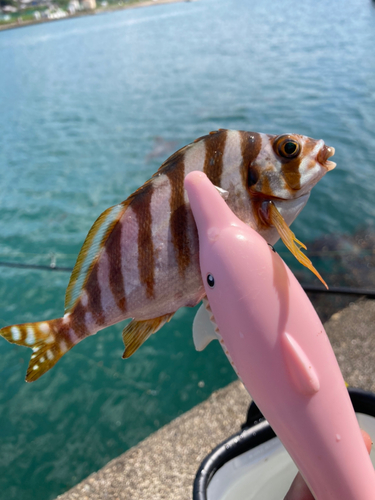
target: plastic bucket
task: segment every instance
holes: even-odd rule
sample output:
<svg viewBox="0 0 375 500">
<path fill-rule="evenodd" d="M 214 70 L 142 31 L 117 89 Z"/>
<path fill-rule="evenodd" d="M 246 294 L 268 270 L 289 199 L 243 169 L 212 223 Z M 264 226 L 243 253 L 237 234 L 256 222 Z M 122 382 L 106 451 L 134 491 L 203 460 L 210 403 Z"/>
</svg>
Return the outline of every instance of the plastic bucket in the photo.
<svg viewBox="0 0 375 500">
<path fill-rule="evenodd" d="M 240 432 L 229 438 L 212 451 L 203 461 L 196 475 L 193 491 L 193 500 L 280 500 L 285 496 L 297 472 L 297 468 L 282 444 L 275 434 L 254 403 L 250 404 L 247 420 Z M 375 443 L 375 394 L 358 389 L 349 389 L 349 393 L 361 428 L 367 432 Z M 370 457 L 375 467 L 375 451 L 372 450 Z"/>
</svg>

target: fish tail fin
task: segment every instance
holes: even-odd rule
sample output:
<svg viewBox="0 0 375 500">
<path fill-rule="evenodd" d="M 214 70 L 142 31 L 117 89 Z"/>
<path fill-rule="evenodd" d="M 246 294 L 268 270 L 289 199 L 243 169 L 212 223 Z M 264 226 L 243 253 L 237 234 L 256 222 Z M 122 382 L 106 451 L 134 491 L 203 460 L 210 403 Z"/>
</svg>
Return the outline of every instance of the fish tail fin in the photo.
<svg viewBox="0 0 375 500">
<path fill-rule="evenodd" d="M 133 319 L 123 330 L 123 339 L 125 346 L 125 350 L 122 358 L 128 358 L 154 333 L 161 329 L 164 324 L 170 321 L 174 313 L 170 313 L 156 318 L 145 320 L 137 320 Z"/>
<path fill-rule="evenodd" d="M 60 358 L 78 342 L 78 338 L 66 324 L 62 318 L 47 321 L 32 323 L 27 323 L 5 327 L 0 330 L 0 335 L 11 343 L 26 346 L 32 349 L 33 353 L 27 370 L 26 381 L 31 382 L 36 380 L 54 366 Z"/>
</svg>

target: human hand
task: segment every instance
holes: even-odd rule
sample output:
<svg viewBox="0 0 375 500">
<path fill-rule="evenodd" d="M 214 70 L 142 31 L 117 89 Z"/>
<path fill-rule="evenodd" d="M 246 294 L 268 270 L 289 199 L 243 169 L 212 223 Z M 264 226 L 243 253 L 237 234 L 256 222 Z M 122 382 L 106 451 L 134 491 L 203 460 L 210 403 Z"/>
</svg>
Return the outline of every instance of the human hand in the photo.
<svg viewBox="0 0 375 500">
<path fill-rule="evenodd" d="M 298 473 L 293 482 L 287 494 L 283 500 L 314 500 L 314 498 L 310 491 L 301 474 Z M 366 432 L 362 430 L 362 435 L 365 442 L 366 448 L 370 454 L 372 443 L 371 438 Z"/>
</svg>

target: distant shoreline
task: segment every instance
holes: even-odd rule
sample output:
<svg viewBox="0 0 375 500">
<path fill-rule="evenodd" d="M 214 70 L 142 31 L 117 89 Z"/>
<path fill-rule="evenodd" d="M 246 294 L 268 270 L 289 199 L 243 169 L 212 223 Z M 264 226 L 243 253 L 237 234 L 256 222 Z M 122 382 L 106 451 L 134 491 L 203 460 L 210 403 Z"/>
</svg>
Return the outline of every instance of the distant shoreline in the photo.
<svg viewBox="0 0 375 500">
<path fill-rule="evenodd" d="M 159 5 L 164 4 L 185 2 L 190 0 L 144 0 L 139 2 L 126 5 L 116 5 L 105 7 L 100 7 L 95 9 L 91 11 L 89 10 L 83 11 L 57 19 L 48 19 L 32 20 L 24 21 L 19 23 L 17 22 L 0 25 L 0 31 L 3 31 L 11 29 L 20 28 L 32 25 L 36 25 L 50 22 L 63 21 L 80 17 L 85 16 L 94 15 L 128 9 Z"/>
</svg>

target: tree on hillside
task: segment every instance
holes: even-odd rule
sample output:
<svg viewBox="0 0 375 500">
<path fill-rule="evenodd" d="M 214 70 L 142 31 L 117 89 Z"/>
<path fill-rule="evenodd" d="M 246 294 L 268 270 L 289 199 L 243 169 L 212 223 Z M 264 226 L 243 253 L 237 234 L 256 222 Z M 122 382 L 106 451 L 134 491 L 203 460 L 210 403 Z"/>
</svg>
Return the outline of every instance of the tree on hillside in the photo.
<svg viewBox="0 0 375 500">
<path fill-rule="evenodd" d="M 0 8 L 10 5 L 11 6 L 16 6 L 16 2 L 13 0 L 0 0 Z"/>
</svg>

